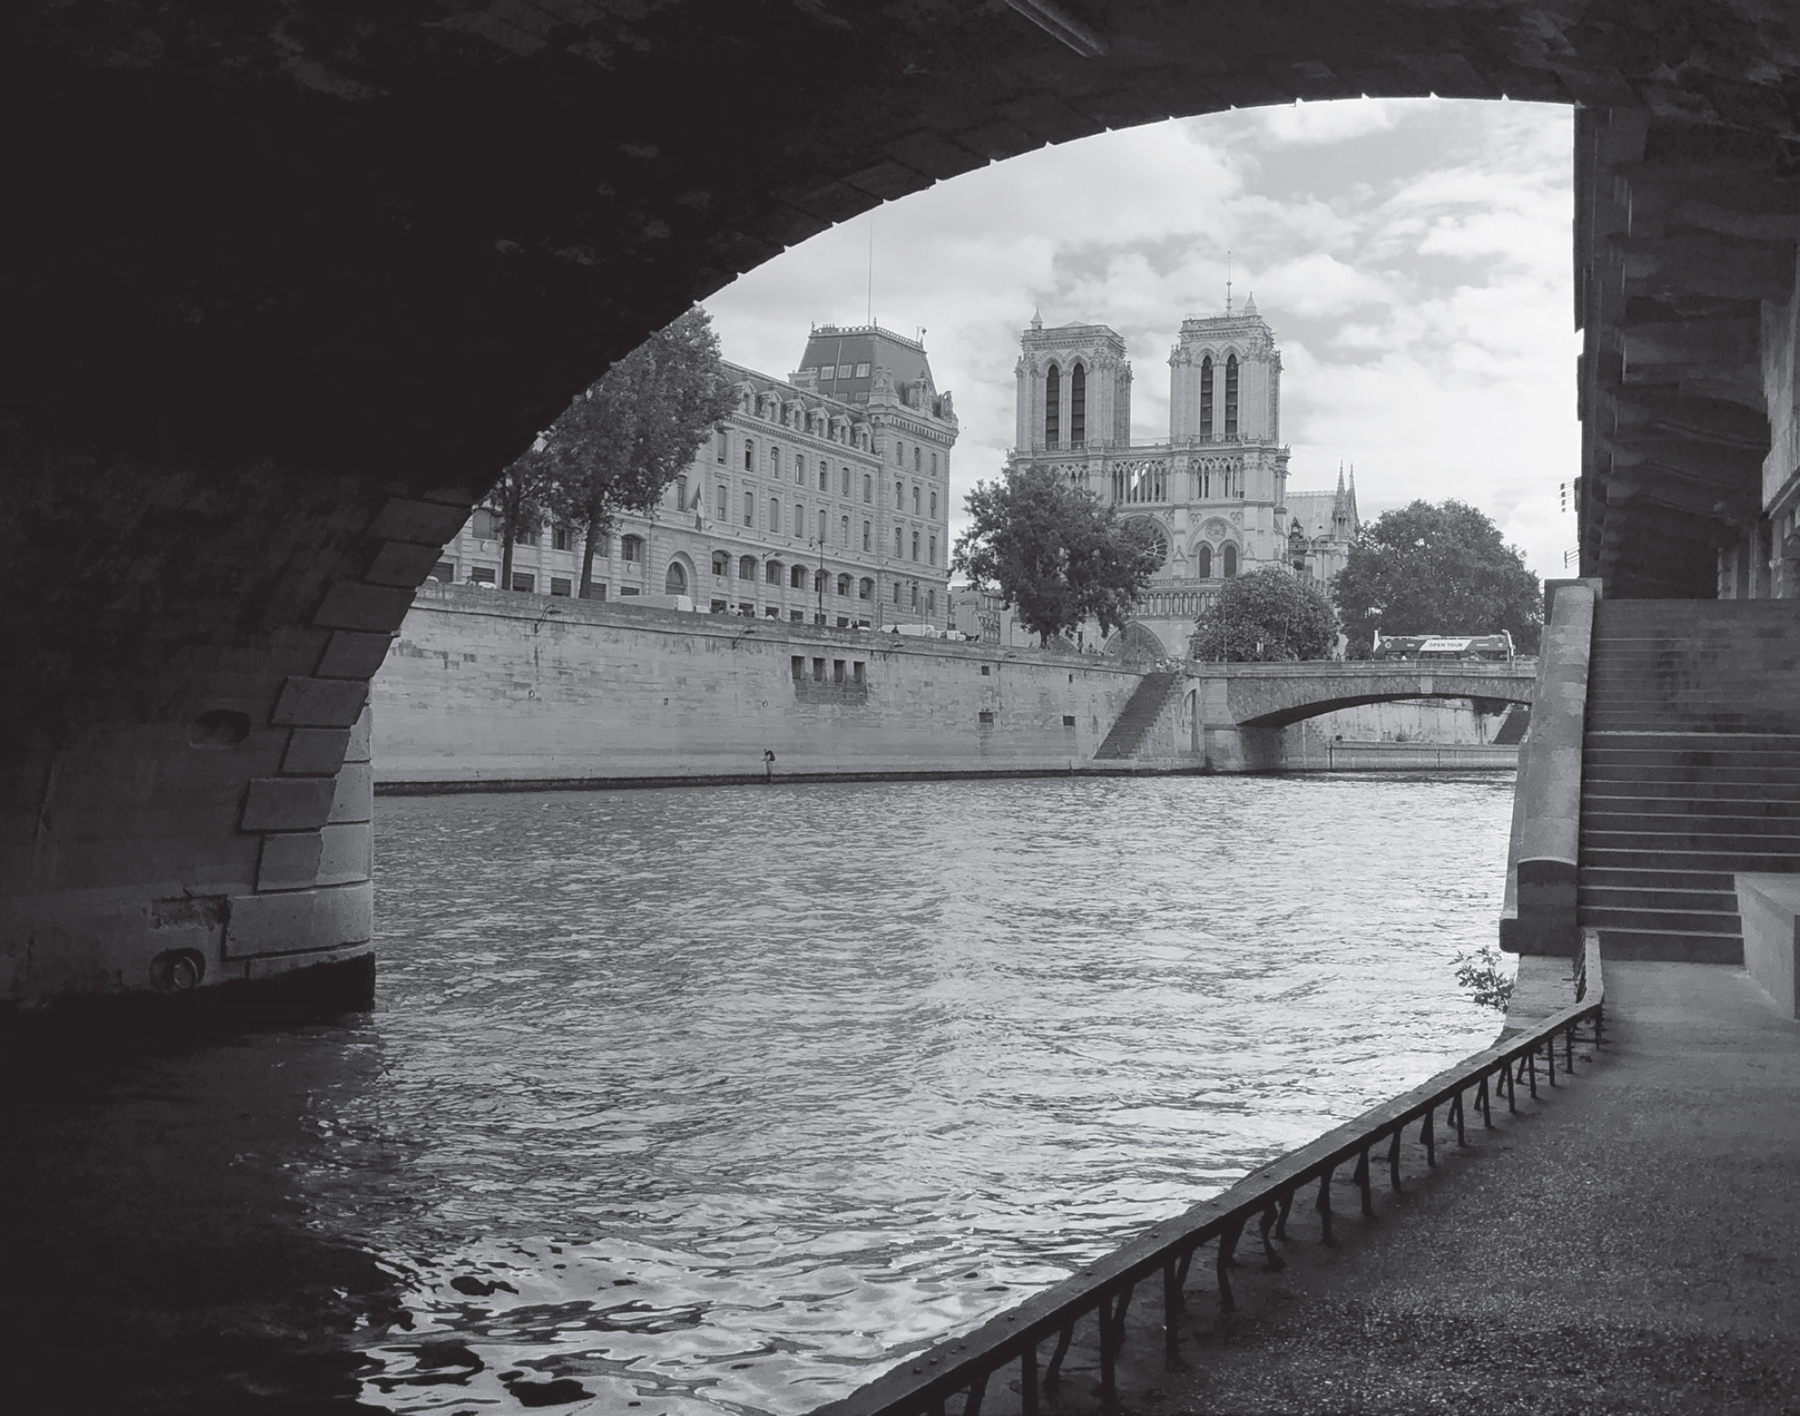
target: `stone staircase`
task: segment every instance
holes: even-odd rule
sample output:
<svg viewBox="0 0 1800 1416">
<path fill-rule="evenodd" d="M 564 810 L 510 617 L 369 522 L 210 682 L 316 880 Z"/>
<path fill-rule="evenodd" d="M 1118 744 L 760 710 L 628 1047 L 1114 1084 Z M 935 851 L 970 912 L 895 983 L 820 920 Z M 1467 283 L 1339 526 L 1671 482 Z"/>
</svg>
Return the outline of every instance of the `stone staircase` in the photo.
<svg viewBox="0 0 1800 1416">
<path fill-rule="evenodd" d="M 1095 754 L 1095 760 L 1123 760 L 1135 757 L 1145 737 L 1162 713 L 1174 691 L 1186 675 L 1178 671 L 1160 671 L 1146 674 Z"/>
<path fill-rule="evenodd" d="M 1609 957 L 1742 963 L 1743 942 L 1733 878 L 1737 871 L 1800 872 L 1800 606 L 1792 601 L 1600 601 L 1596 605 L 1585 724 L 1578 892 L 1578 922 L 1598 930 Z"/>
</svg>

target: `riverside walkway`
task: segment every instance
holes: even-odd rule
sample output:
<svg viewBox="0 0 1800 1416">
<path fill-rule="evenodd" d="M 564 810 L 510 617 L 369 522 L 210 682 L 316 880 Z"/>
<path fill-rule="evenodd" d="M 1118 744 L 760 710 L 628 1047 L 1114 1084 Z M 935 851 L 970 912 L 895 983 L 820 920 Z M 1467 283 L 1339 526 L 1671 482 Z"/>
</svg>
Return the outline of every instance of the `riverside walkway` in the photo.
<svg viewBox="0 0 1800 1416">
<path fill-rule="evenodd" d="M 1120 1409 L 1127 1413 L 1800 1412 L 1800 1107 L 1800 1023 L 1783 1017 L 1742 971 L 1714 965 L 1608 961 L 1605 1047 L 1578 1047 L 1575 1075 L 1486 1130 L 1470 1126 L 1468 1148 L 1440 1144 L 1435 1171 L 1409 1160 L 1403 1194 L 1380 1193 L 1372 1220 L 1340 1214 L 1334 1248 L 1296 1211 L 1283 1272 L 1265 1272 L 1252 1245 L 1241 1250 L 1234 1313 L 1221 1316 L 1209 1280 L 1197 1272 L 1180 1329 L 1180 1367 L 1164 1364 L 1160 1304 L 1144 1303 L 1120 1358 Z M 1078 1340 L 1044 1411 L 1097 1412 L 1097 1354 Z M 983 1412 L 1016 1411 L 1015 1391 L 991 1390 Z M 1523 995 L 1560 964 L 1528 960 Z"/>
</svg>

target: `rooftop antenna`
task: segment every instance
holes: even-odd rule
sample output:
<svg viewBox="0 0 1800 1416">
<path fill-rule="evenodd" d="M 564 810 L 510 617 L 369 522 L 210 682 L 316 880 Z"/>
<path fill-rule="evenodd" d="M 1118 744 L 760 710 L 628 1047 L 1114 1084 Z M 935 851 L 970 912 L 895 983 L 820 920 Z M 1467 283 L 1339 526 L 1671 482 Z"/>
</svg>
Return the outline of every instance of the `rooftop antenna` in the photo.
<svg viewBox="0 0 1800 1416">
<path fill-rule="evenodd" d="M 1226 314 L 1230 315 L 1232 308 L 1232 257 L 1231 252 L 1228 248 L 1227 256 L 1228 260 L 1226 290 L 1227 297 L 1226 302 Z"/>
</svg>

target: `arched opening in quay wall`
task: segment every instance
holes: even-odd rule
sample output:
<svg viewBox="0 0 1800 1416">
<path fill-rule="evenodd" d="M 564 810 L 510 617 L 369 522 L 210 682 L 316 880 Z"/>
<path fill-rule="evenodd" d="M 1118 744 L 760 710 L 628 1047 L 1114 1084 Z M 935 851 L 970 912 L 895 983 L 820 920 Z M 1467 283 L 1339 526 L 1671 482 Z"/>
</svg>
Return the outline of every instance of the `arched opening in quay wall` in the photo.
<svg viewBox="0 0 1800 1416">
<path fill-rule="evenodd" d="M 441 547 L 499 468 L 596 372 L 696 299 L 830 223 L 987 162 L 1114 127 L 1251 105 L 1358 95 L 1512 98 L 1587 104 L 1578 147 L 1578 305 L 1591 335 L 1584 365 L 1583 567 L 1621 594 L 1710 594 L 1722 551 L 1738 547 L 1749 594 L 1784 524 L 1759 481 L 1769 442 L 1756 309 L 1788 309 L 1793 276 L 1791 146 L 1792 27 L 1747 6 L 1592 3 L 1571 14 L 1536 5 L 1287 5 L 1236 21 L 1171 1 L 1067 9 L 1021 0 L 1014 6 L 923 6 L 873 17 L 830 5 L 670 6 L 629 21 L 437 6 L 384 30 L 304 6 L 275 32 L 258 12 L 197 20 L 149 7 L 30 21 L 5 85 L 20 134 L 0 286 L 10 335 L 0 393 L 0 453 L 13 494 L 0 511 L 0 603 L 21 691 L 6 697 L 0 1000 L 152 987 L 152 960 L 219 930 L 220 967 L 208 985 L 367 956 L 367 883 L 346 846 L 367 769 L 354 758 L 368 679 Z M 244 722 L 229 744 L 202 724 Z"/>
</svg>

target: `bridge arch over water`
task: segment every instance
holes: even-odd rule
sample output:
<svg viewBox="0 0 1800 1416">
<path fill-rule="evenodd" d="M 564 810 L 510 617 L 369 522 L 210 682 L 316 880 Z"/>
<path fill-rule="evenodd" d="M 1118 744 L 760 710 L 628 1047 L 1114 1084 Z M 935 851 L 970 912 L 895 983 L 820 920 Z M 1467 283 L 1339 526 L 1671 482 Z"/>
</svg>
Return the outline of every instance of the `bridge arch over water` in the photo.
<svg viewBox="0 0 1800 1416">
<path fill-rule="evenodd" d="M 1237 727 L 1278 729 L 1343 708 L 1366 704 L 1428 698 L 1487 698 L 1528 705 L 1532 700 L 1535 666 L 1500 664 L 1419 664 L 1372 662 L 1218 665 L 1216 676 L 1201 668 L 1195 674 L 1223 680 L 1223 698 L 1231 723 Z"/>
<path fill-rule="evenodd" d="M 107 9 L 37 7 L 13 29 L 4 90 L 19 119 L 2 239 L 0 607 L 15 691 L 0 697 L 0 1003 L 146 987 L 156 958 L 194 949 L 213 961 L 203 982 L 255 980 L 368 955 L 367 764 L 356 761 L 367 685 L 416 588 L 498 471 L 605 366 L 694 301 L 831 223 L 994 160 L 1115 128 L 1243 106 L 1369 95 L 1526 99 L 1581 104 L 1577 247 L 1596 277 L 1583 283 L 1583 405 L 1599 414 L 1583 456 L 1583 568 L 1622 594 L 1712 594 L 1717 552 L 1757 510 L 1767 438 L 1757 308 L 1792 295 L 1792 239 L 1769 203 L 1790 170 L 1800 47 L 1788 12 L 1745 0 L 1374 0 L 1351 9 L 1299 0 L 1224 14 L 1178 0 L 854 7 L 837 0 L 610 9 L 431 0 L 369 20 L 332 3 L 207 8 L 126 0 Z"/>
</svg>

